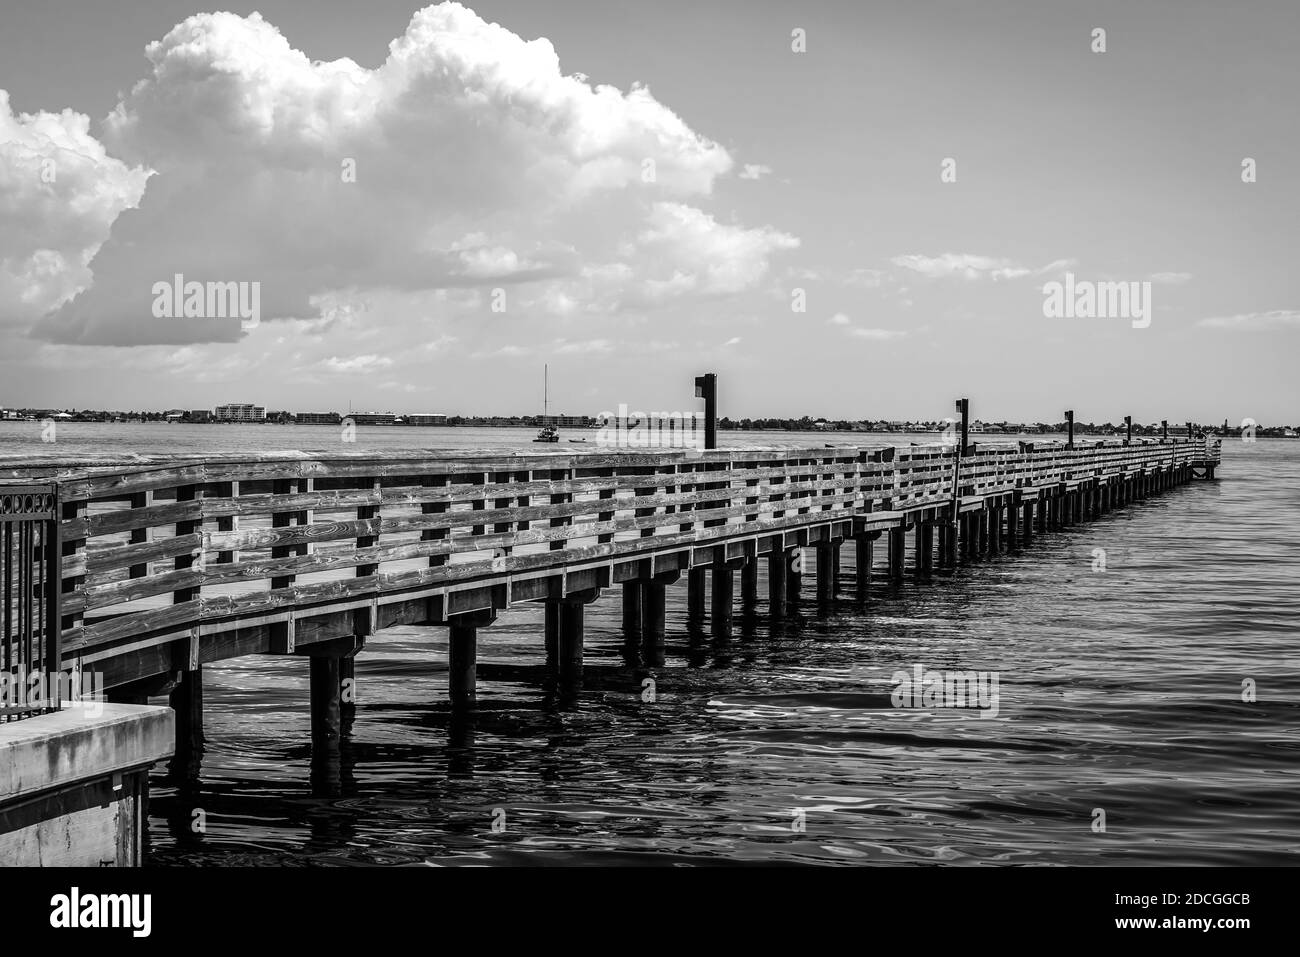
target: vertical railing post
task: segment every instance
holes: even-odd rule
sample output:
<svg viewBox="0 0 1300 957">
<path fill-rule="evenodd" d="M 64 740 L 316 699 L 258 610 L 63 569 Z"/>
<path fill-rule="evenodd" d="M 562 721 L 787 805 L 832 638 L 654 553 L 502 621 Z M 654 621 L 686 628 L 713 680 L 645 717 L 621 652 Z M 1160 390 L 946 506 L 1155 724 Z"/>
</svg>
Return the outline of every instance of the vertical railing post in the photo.
<svg viewBox="0 0 1300 957">
<path fill-rule="evenodd" d="M 45 673 L 50 686 L 49 708 L 54 712 L 61 709 L 61 671 L 62 625 L 60 612 L 62 584 L 62 554 L 59 490 L 57 484 L 50 484 L 50 513 L 46 521 L 43 534 L 44 558 L 45 617 L 44 624 L 46 646 L 44 651 Z"/>
</svg>

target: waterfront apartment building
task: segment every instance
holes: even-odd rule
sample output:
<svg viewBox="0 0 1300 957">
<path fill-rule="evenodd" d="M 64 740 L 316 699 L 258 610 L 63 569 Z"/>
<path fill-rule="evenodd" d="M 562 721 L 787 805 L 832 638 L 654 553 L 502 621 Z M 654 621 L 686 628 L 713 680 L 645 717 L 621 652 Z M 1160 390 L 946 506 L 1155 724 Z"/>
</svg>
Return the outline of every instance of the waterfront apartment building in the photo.
<svg viewBox="0 0 1300 957">
<path fill-rule="evenodd" d="M 559 428 L 585 428 L 593 426 L 595 422 L 592 416 L 548 415 L 537 416 L 538 424 L 545 426 L 553 426 Z"/>
<path fill-rule="evenodd" d="M 266 418 L 266 408 L 247 403 L 232 403 L 219 406 L 215 409 L 215 419 L 220 422 L 264 422 Z"/>
<path fill-rule="evenodd" d="M 334 412 L 301 412 L 296 414 L 295 420 L 297 424 L 314 425 L 335 425 L 340 424 L 342 417 L 340 413 Z"/>
<path fill-rule="evenodd" d="M 413 414 L 408 414 L 405 419 L 407 425 L 416 426 L 439 426 L 446 425 L 447 418 L 446 414 L 415 413 Z"/>
<path fill-rule="evenodd" d="M 395 423 L 396 415 L 392 412 L 350 412 L 343 418 L 350 419 L 356 426 L 369 425 L 391 425 Z"/>
</svg>

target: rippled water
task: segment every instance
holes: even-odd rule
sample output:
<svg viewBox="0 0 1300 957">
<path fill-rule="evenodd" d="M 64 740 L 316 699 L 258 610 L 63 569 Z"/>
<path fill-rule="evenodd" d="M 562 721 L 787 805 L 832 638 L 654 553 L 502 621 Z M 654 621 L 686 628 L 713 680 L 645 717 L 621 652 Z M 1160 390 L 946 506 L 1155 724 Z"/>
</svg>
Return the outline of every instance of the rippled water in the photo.
<svg viewBox="0 0 1300 957">
<path fill-rule="evenodd" d="M 759 616 L 724 646 L 686 634 L 684 584 L 670 589 L 669 631 L 664 663 L 648 663 L 621 641 L 619 596 L 611 592 L 588 608 L 585 683 L 576 700 L 559 696 L 544 675 L 540 608 L 518 605 L 480 633 L 478 713 L 454 719 L 445 702 L 445 630 L 404 627 L 372 637 L 357 663 L 358 707 L 339 769 L 311 769 L 306 661 L 253 657 L 205 667 L 206 750 L 197 787 L 174 788 L 163 769 L 152 778 L 151 839 L 154 864 L 691 863 L 762 862 L 1295 864 L 1300 835 L 1294 796 L 1300 781 L 1300 670 L 1295 649 L 1300 553 L 1297 516 L 1300 443 L 1262 440 L 1253 444 L 1225 441 L 1219 481 L 1198 482 L 1061 532 L 1035 536 L 1032 547 L 895 589 L 875 580 L 865 607 L 854 601 L 851 545 L 844 549 L 844 594 L 822 615 L 808 574 L 799 618 L 775 627 Z M 1000 700 L 996 719 L 972 711 L 893 708 L 891 675 L 918 664 L 930 669 L 998 672 Z M 1255 682 L 1257 701 L 1242 701 L 1245 680 Z M 1094 571 L 1097 548 L 1106 549 L 1106 571 Z M 193 831 L 195 807 L 205 815 L 205 833 Z M 655 701 L 643 701 L 646 678 L 655 680 Z"/>
</svg>

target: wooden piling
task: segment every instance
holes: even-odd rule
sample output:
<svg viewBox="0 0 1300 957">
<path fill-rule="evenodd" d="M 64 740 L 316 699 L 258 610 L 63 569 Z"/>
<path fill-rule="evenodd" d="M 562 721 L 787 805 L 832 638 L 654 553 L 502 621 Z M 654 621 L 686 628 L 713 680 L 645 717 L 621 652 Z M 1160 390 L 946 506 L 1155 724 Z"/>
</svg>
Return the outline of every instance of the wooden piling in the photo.
<svg viewBox="0 0 1300 957">
<path fill-rule="evenodd" d="M 873 550 L 874 536 L 869 533 L 864 533 L 854 537 L 855 565 L 855 585 L 858 601 L 865 601 L 869 593 L 871 573 L 873 562 Z"/>
<path fill-rule="evenodd" d="M 787 568 L 786 581 L 786 598 L 788 610 L 794 610 L 798 606 L 802 589 L 802 572 L 805 559 L 803 548 L 796 548 L 786 553 Z"/>
<path fill-rule="evenodd" d="M 202 675 L 201 669 L 183 670 L 180 681 L 170 693 L 169 703 L 175 713 L 176 762 L 186 763 L 194 756 L 202 752 L 204 745 Z"/>
<path fill-rule="evenodd" d="M 622 619 L 623 633 L 626 640 L 633 641 L 639 640 L 641 636 L 642 621 L 643 583 L 638 580 L 624 582 L 622 590 Z"/>
<path fill-rule="evenodd" d="M 476 704 L 477 628 L 491 623 L 493 617 L 479 612 L 454 616 L 449 619 L 448 692 L 453 708 L 471 708 Z"/>
<path fill-rule="evenodd" d="M 929 576 L 933 570 L 933 541 L 934 523 L 927 521 L 922 521 L 916 526 L 915 539 L 916 556 L 915 561 L 915 574 L 919 576 Z"/>
<path fill-rule="evenodd" d="M 734 581 L 733 572 L 725 560 L 725 549 L 719 548 L 714 558 L 712 568 L 712 584 L 711 635 L 716 640 L 725 640 L 731 637 L 733 621 L 733 591 Z"/>
<path fill-rule="evenodd" d="M 787 553 L 775 542 L 768 556 L 768 599 L 770 616 L 776 619 L 784 618 L 787 610 L 787 578 L 788 564 Z"/>
<path fill-rule="evenodd" d="M 342 735 L 340 657 L 320 655 L 310 657 L 310 705 L 312 747 L 330 750 L 338 748 Z"/>
<path fill-rule="evenodd" d="M 816 576 L 817 598 L 819 605 L 829 604 L 833 597 L 833 547 L 830 541 L 822 541 L 816 545 Z"/>
<path fill-rule="evenodd" d="M 544 604 L 545 613 L 544 626 L 546 664 L 548 668 L 553 669 L 558 667 L 559 632 L 560 626 L 560 602 L 553 600 L 547 600 Z"/>
<path fill-rule="evenodd" d="M 889 530 L 889 557 L 890 579 L 894 584 L 903 581 L 905 565 L 906 527 L 897 527 Z"/>
<path fill-rule="evenodd" d="M 661 649 L 664 643 L 666 624 L 666 587 L 664 583 L 653 580 L 645 583 L 643 592 L 641 633 L 644 646 L 648 649 Z"/>
<path fill-rule="evenodd" d="M 706 579 L 707 567 L 697 567 L 689 569 L 688 576 L 688 592 L 687 596 L 688 614 L 688 625 L 693 628 L 700 627 L 705 617 Z"/>
<path fill-rule="evenodd" d="M 741 608 L 747 614 L 752 614 L 758 603 L 758 558 L 752 557 L 746 560 L 741 570 Z"/>
<path fill-rule="evenodd" d="M 578 685 L 581 681 L 583 672 L 585 604 L 581 601 L 565 599 L 560 605 L 559 624 L 558 671 L 561 684 L 572 687 Z"/>
</svg>

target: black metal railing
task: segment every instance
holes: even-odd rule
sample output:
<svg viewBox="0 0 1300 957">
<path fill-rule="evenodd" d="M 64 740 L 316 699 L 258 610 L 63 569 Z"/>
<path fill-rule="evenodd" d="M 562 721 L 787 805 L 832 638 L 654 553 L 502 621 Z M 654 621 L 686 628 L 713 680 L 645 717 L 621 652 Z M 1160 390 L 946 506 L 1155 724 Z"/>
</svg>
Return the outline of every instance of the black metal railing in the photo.
<svg viewBox="0 0 1300 957">
<path fill-rule="evenodd" d="M 0 723 L 58 710 L 61 705 L 61 626 L 60 622 L 61 556 L 58 491 L 56 484 L 11 486 L 0 485 L 0 584 Z"/>
</svg>

